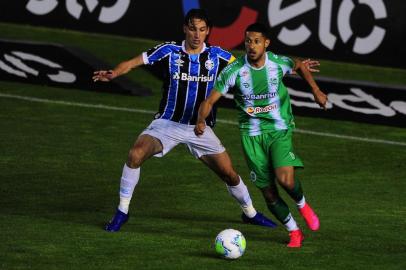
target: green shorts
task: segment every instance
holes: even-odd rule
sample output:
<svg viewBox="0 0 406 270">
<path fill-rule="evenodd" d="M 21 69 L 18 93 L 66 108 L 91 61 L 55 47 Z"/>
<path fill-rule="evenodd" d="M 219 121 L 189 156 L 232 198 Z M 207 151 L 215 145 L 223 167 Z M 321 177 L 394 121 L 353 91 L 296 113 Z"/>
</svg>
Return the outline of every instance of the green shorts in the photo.
<svg viewBox="0 0 406 270">
<path fill-rule="evenodd" d="M 250 177 L 253 183 L 259 188 L 263 188 L 275 183 L 275 174 L 274 169 L 280 167 L 290 166 L 303 168 L 303 164 L 300 158 L 294 153 L 292 142 L 292 130 L 288 129 L 288 130 L 275 131 L 255 136 L 241 135 L 242 146 L 249 169 L 251 170 Z"/>
</svg>

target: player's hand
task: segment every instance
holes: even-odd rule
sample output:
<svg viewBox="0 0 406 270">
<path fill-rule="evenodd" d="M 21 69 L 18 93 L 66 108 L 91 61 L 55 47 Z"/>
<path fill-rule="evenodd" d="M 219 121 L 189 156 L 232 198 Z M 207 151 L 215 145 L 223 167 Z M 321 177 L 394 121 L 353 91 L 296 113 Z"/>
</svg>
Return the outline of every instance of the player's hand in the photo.
<svg viewBox="0 0 406 270">
<path fill-rule="evenodd" d="M 321 71 L 317 68 L 320 66 L 320 62 L 316 60 L 308 59 L 304 60 L 302 62 L 305 66 L 310 72 L 319 72 Z"/>
<path fill-rule="evenodd" d="M 316 73 L 321 71 L 317 68 L 320 66 L 320 62 L 316 60 L 308 59 L 304 60 L 303 59 L 302 63 L 309 72 L 312 72 Z M 292 74 L 297 74 L 297 72 L 293 70 L 291 73 Z"/>
<path fill-rule="evenodd" d="M 206 123 L 204 121 L 200 121 L 196 123 L 194 130 L 196 136 L 199 136 L 203 134 L 206 127 Z"/>
<path fill-rule="evenodd" d="M 117 76 L 113 70 L 107 70 L 109 71 L 103 70 L 98 70 L 100 71 L 95 71 L 92 78 L 94 82 L 101 81 L 106 82 L 110 81 L 116 77 Z"/>
<path fill-rule="evenodd" d="M 324 93 L 319 89 L 315 89 L 313 92 L 315 100 L 315 101 L 319 106 L 325 110 L 327 110 L 327 104 L 328 98 L 326 94 Z"/>
</svg>

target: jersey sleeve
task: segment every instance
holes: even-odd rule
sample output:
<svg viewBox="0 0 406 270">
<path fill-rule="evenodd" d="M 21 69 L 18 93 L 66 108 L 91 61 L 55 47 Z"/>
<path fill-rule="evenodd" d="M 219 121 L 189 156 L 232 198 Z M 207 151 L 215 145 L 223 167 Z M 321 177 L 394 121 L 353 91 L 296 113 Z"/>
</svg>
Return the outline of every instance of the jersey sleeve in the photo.
<svg viewBox="0 0 406 270">
<path fill-rule="evenodd" d="M 236 60 L 236 58 L 229 52 L 225 50 L 220 47 L 216 46 L 212 46 L 212 52 L 217 55 L 217 56 L 228 64 L 230 64 Z"/>
<path fill-rule="evenodd" d="M 231 87 L 233 87 L 235 84 L 236 73 L 228 66 L 220 72 L 220 73 L 216 80 L 214 85 L 214 89 L 219 92 L 223 95 L 227 93 Z"/>
<path fill-rule="evenodd" d="M 282 69 L 283 75 L 287 74 L 292 73 L 295 63 L 293 59 L 289 57 L 283 55 L 279 55 L 275 54 L 270 51 L 268 53 L 268 58 L 279 65 L 280 68 Z"/>
<path fill-rule="evenodd" d="M 295 62 L 290 57 L 284 56 L 279 56 L 280 60 L 280 65 L 283 71 L 283 73 L 284 75 L 288 73 L 288 74 L 292 73 L 293 69 L 295 65 Z"/>
<path fill-rule="evenodd" d="M 229 62 L 228 60 L 228 64 L 234 63 L 233 62 L 237 59 L 232 55 L 231 55 Z"/>
<path fill-rule="evenodd" d="M 161 43 L 145 52 L 142 53 L 143 59 L 145 65 L 152 65 L 156 62 L 158 62 L 169 55 L 172 51 L 174 47 L 175 43 L 176 42 L 164 42 L 166 43 Z"/>
</svg>

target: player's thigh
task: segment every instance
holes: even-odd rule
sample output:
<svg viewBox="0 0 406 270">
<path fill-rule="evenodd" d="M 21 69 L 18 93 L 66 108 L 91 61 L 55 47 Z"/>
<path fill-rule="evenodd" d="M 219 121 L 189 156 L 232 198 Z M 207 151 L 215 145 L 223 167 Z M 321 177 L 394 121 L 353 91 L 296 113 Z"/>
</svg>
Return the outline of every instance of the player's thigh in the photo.
<svg viewBox="0 0 406 270">
<path fill-rule="evenodd" d="M 193 156 L 200 159 L 203 156 L 222 154 L 226 150 L 219 139 L 214 132 L 210 127 L 206 127 L 205 131 L 202 135 L 198 136 L 195 135 L 193 126 L 189 126 L 191 127 L 187 130 L 187 139 L 186 143 L 189 150 Z M 223 159 L 226 159 L 227 154 L 223 156 L 219 156 Z"/>
<path fill-rule="evenodd" d="M 294 150 L 292 139 L 292 130 L 281 130 L 268 135 L 272 136 L 269 141 L 271 141 L 269 148 L 269 155 L 271 156 L 273 168 L 290 167 L 303 167 L 303 164 L 301 160 Z M 281 169 L 281 171 L 287 171 L 285 169 Z"/>
<path fill-rule="evenodd" d="M 160 152 L 155 152 L 154 157 L 162 157 L 169 152 L 180 143 L 184 141 L 186 136 L 183 125 L 173 122 L 169 120 L 161 119 L 157 119 L 152 121 L 150 125 L 140 134 L 140 137 L 144 135 L 148 135 L 154 138 L 160 142 Z"/>
<path fill-rule="evenodd" d="M 141 134 L 137 139 L 131 148 L 129 153 L 128 160 L 129 165 L 132 165 L 132 167 L 136 167 L 140 166 L 143 162 L 152 156 L 158 153 L 162 152 L 162 145 L 160 141 L 156 138 L 150 135 L 146 134 Z"/>
<path fill-rule="evenodd" d="M 247 164 L 250 170 L 250 176 L 251 180 L 257 187 L 261 189 L 268 186 L 273 182 L 275 177 L 270 165 L 270 160 L 267 152 L 263 145 L 262 136 L 249 136 L 241 135 L 241 141 L 244 154 Z"/>
</svg>

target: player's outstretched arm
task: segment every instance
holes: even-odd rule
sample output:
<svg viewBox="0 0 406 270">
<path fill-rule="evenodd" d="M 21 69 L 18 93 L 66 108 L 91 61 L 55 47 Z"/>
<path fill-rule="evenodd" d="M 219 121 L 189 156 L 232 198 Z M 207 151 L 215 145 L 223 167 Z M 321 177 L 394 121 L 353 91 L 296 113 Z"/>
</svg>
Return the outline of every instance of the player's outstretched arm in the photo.
<svg viewBox="0 0 406 270">
<path fill-rule="evenodd" d="M 321 107 L 326 110 L 327 100 L 327 95 L 325 94 L 320 90 L 311 73 L 309 70 L 301 60 L 295 59 L 295 65 L 294 69 L 310 86 L 315 99 L 315 102 Z"/>
<path fill-rule="evenodd" d="M 203 134 L 206 126 L 206 124 L 205 120 L 211 111 L 213 107 L 214 104 L 220 99 L 221 95 L 222 94 L 214 89 L 213 88 L 209 96 L 201 103 L 199 108 L 197 121 L 196 124 L 194 131 L 197 136 L 199 136 Z"/>
<path fill-rule="evenodd" d="M 142 54 L 126 61 L 124 61 L 119 64 L 112 70 L 103 70 L 95 71 L 92 78 L 94 82 L 99 81 L 107 82 L 117 77 L 127 73 L 131 70 L 140 66 L 144 64 Z"/>
</svg>

